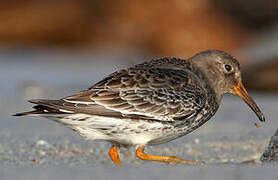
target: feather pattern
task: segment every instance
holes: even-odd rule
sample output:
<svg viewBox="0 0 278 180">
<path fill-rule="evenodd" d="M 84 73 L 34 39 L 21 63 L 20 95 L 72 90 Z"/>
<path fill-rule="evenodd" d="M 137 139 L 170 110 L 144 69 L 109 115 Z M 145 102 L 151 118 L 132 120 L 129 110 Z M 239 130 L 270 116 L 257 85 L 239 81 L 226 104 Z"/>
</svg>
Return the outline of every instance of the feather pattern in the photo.
<svg viewBox="0 0 278 180">
<path fill-rule="evenodd" d="M 201 84 L 197 84 L 197 78 L 192 74 L 184 70 L 171 68 L 166 66 L 157 67 L 136 65 L 138 66 L 116 72 L 110 75 L 106 78 L 93 86 L 87 90 L 62 99 L 63 105 L 59 108 L 67 107 L 76 112 L 78 112 L 78 106 L 83 105 L 94 114 L 95 109 L 105 109 L 105 112 L 110 111 L 123 116 L 127 115 L 135 118 L 144 116 L 147 119 L 153 119 L 169 121 L 173 121 L 175 117 L 181 117 L 198 113 L 200 109 L 204 106 L 206 99 L 205 93 L 202 90 Z"/>
</svg>

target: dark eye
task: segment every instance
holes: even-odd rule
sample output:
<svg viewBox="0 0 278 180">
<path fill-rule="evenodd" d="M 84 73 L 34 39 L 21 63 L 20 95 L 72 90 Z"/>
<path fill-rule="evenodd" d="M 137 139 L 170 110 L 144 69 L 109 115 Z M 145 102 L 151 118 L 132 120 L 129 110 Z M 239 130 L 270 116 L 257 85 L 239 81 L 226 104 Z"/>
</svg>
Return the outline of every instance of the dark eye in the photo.
<svg viewBox="0 0 278 180">
<path fill-rule="evenodd" d="M 224 66 L 226 71 L 229 72 L 233 69 L 232 68 L 229 64 L 225 64 Z"/>
</svg>

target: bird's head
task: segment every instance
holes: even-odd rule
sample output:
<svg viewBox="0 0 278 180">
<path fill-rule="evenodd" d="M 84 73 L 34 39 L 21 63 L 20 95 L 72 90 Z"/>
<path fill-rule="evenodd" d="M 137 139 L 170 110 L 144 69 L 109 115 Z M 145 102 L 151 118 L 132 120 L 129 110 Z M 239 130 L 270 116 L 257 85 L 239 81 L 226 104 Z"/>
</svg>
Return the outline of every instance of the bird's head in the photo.
<svg viewBox="0 0 278 180">
<path fill-rule="evenodd" d="M 264 115 L 262 113 L 253 99 L 249 96 L 242 83 L 240 68 L 239 62 L 232 56 L 222 51 L 214 50 L 209 50 L 200 53 L 191 58 L 193 64 L 200 69 L 201 73 L 207 78 L 205 78 L 211 85 L 211 86 L 215 91 L 218 97 L 221 99 L 222 95 L 226 93 L 230 93 L 235 94 L 247 103 L 251 109 L 255 112 L 258 117 L 260 121 L 265 121 Z"/>
</svg>

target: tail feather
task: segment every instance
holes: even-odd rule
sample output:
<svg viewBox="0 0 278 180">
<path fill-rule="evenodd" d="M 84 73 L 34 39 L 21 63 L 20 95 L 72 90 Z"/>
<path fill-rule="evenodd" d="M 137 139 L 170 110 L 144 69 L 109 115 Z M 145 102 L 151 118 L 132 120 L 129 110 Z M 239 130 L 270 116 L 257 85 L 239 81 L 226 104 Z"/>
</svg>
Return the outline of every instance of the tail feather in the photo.
<svg viewBox="0 0 278 180">
<path fill-rule="evenodd" d="M 43 115 L 60 114 L 66 114 L 66 112 L 62 112 L 58 109 L 52 108 L 48 106 L 46 106 L 47 104 L 47 101 L 49 100 L 38 100 L 34 99 L 36 100 L 29 100 L 29 102 L 35 104 L 39 104 L 32 107 L 36 110 L 26 112 L 18 113 L 11 115 L 14 116 L 20 116 L 37 115 Z M 46 104 L 45 106 L 44 104 L 45 104 Z"/>
<path fill-rule="evenodd" d="M 36 104 L 33 108 L 36 109 L 28 112 L 18 113 L 12 116 L 16 116 L 35 115 L 45 116 L 49 116 L 56 115 L 54 116 L 61 115 L 62 116 L 75 113 L 86 114 L 102 116 L 115 117 L 119 117 L 119 118 L 123 117 L 121 112 L 110 110 L 101 105 L 95 104 L 80 104 L 68 102 L 63 100 L 64 99 L 56 100 L 37 99 L 33 99 L 28 101 L 31 103 Z M 138 118 L 139 116 L 133 116 L 133 118 Z M 140 118 L 144 118 L 142 117 L 140 115 Z M 149 119 L 149 117 L 146 118 Z"/>
<path fill-rule="evenodd" d="M 37 113 L 37 115 L 41 114 L 41 112 L 36 110 L 33 111 L 25 112 L 13 114 L 12 116 L 23 116 L 32 115 L 36 115 Z"/>
</svg>

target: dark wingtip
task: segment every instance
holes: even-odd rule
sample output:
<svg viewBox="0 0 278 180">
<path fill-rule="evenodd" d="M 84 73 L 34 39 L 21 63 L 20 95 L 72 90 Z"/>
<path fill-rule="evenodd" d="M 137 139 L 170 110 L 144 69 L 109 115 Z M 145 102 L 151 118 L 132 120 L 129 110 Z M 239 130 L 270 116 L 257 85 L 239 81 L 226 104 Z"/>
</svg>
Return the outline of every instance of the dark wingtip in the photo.
<svg viewBox="0 0 278 180">
<path fill-rule="evenodd" d="M 36 110 L 33 111 L 25 112 L 13 114 L 12 116 L 18 116 L 16 117 L 21 116 L 32 115 L 37 114 L 40 112 Z"/>
<path fill-rule="evenodd" d="M 12 116 L 23 116 L 28 114 L 25 113 L 15 113 L 17 114 L 12 114 Z"/>
<path fill-rule="evenodd" d="M 12 114 L 12 116 L 18 116 L 16 117 L 20 116 L 24 116 L 32 114 L 36 114 L 39 112 L 36 110 L 34 111 L 24 112 L 20 113 Z M 32 99 L 27 101 L 34 104 L 38 104 L 43 101 L 40 99 Z"/>
</svg>

